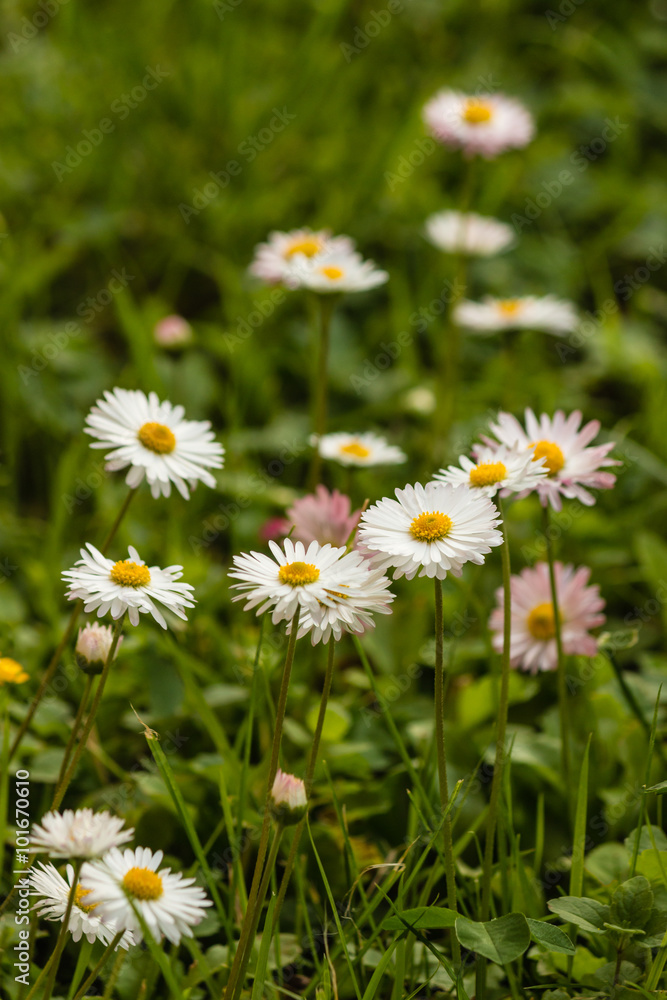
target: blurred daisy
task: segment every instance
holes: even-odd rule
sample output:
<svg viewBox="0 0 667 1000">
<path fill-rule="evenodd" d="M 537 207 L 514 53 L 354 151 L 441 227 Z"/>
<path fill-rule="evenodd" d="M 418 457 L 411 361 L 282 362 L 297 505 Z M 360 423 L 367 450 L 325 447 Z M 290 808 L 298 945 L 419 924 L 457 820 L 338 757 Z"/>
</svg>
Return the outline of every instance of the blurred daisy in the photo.
<svg viewBox="0 0 667 1000">
<path fill-rule="evenodd" d="M 500 446 L 530 450 L 535 459 L 543 458 L 549 474 L 536 484 L 543 507 L 549 502 L 555 510 L 560 510 L 562 505 L 561 496 L 579 501 L 588 506 L 595 504 L 595 497 L 585 488 L 608 489 L 614 487 L 616 476 L 601 469 L 622 463 L 606 457 L 614 446 L 613 442 L 593 447 L 586 447 L 598 434 L 601 425 L 594 419 L 580 429 L 582 414 L 577 410 L 566 417 L 562 410 L 557 411 L 552 418 L 543 413 L 539 419 L 528 408 L 525 412 L 525 429 L 513 415 L 500 412 L 496 423 L 489 426 L 496 439 L 482 438 L 485 444 L 495 450 Z"/>
<path fill-rule="evenodd" d="M 389 464 L 399 464 L 405 462 L 407 457 L 400 449 L 387 443 L 386 439 L 370 432 L 360 434 L 336 433 L 324 435 L 320 437 L 313 435 L 310 440 L 311 444 L 317 448 L 323 458 L 334 460 L 345 466 L 371 466 Z"/>
<path fill-rule="evenodd" d="M 335 546 L 344 546 L 359 519 L 360 510 L 352 511 L 350 498 L 336 490 L 330 493 L 324 485 L 318 485 L 314 494 L 297 499 L 287 511 L 287 528 L 284 534 L 288 533 L 293 525 L 290 537 L 295 541 L 300 541 L 307 545 L 314 541 L 322 545 L 328 543 Z"/>
<path fill-rule="evenodd" d="M 510 647 L 511 665 L 532 673 L 556 669 L 558 661 L 555 634 L 555 618 L 551 592 L 548 563 L 541 562 L 511 578 L 511 642 Z M 560 618 L 562 644 L 565 653 L 592 656 L 597 653 L 597 641 L 588 631 L 604 623 L 605 616 L 602 612 L 606 602 L 600 597 L 598 586 L 587 586 L 591 571 L 588 567 L 575 568 L 556 562 L 554 568 Z M 503 652 L 503 617 L 504 599 L 502 586 L 496 591 L 497 606 L 490 617 L 489 626 L 493 634 L 492 641 L 496 651 Z"/>
<path fill-rule="evenodd" d="M 490 333 L 508 329 L 524 329 L 537 330 L 557 335 L 561 335 L 575 330 L 579 322 L 577 313 L 573 303 L 549 295 L 540 297 L 530 296 L 520 298 L 502 299 L 486 296 L 480 303 L 462 299 L 454 308 L 453 315 L 454 322 L 458 325 L 477 332 Z"/>
<path fill-rule="evenodd" d="M 17 661 L 8 657 L 0 657 L 0 687 L 7 683 L 18 684 L 24 683 L 29 679 L 29 675 Z"/>
<path fill-rule="evenodd" d="M 31 851 L 44 852 L 55 858 L 68 858 L 87 859 L 100 856 L 113 847 L 117 847 L 131 839 L 134 832 L 133 828 L 124 829 L 124 820 L 105 811 L 95 812 L 88 807 L 74 811 L 68 809 L 63 812 L 51 811 L 42 818 L 41 823 L 33 826 L 31 833 Z"/>
<path fill-rule="evenodd" d="M 63 572 L 62 577 L 70 588 L 66 595 L 69 600 L 83 600 L 85 614 L 97 610 L 98 618 L 110 612 L 113 619 L 118 619 L 127 611 L 131 625 L 139 625 L 139 613 L 149 613 L 166 630 L 167 625 L 158 603 L 183 620 L 187 620 L 183 609 L 193 607 L 195 602 L 191 595 L 194 588 L 188 584 L 177 582 L 182 575 L 182 566 L 175 565 L 162 569 L 156 566 L 148 567 L 140 558 L 136 549 L 131 546 L 127 549 L 131 558 L 115 562 L 103 556 L 92 544 L 86 542 L 86 548 L 80 550 L 81 558 L 71 570 Z"/>
<path fill-rule="evenodd" d="M 126 849 L 122 852 L 114 847 L 101 861 L 85 864 L 82 869 L 80 883 L 86 893 L 86 903 L 96 907 L 101 919 L 132 932 L 137 943 L 143 939 L 143 932 L 132 905 L 137 908 L 156 941 L 164 936 L 173 944 L 178 945 L 182 936 L 193 937 L 192 928 L 201 922 L 205 914 L 205 908 L 211 905 L 202 888 L 194 885 L 195 880 L 171 872 L 170 868 L 159 869 L 164 853 L 140 847 L 134 850 Z"/>
<path fill-rule="evenodd" d="M 147 397 L 142 391 L 116 388 L 111 392 L 107 391 L 91 410 L 86 420 L 85 432 L 98 440 L 90 446 L 96 448 L 114 447 L 105 457 L 107 470 L 114 471 L 130 466 L 125 482 L 134 489 L 146 476 L 153 497 L 170 495 L 172 482 L 185 499 L 189 498 L 188 483 L 191 489 L 200 481 L 213 488 L 216 481 L 208 469 L 223 467 L 224 448 L 215 440 L 208 421 L 184 420 L 184 408 L 166 401 L 161 403 L 154 392 Z"/>
<path fill-rule="evenodd" d="M 450 89 L 442 89 L 424 106 L 423 119 L 436 139 L 448 146 L 462 149 L 467 156 L 478 154 L 490 159 L 507 149 L 524 147 L 534 136 L 534 125 L 532 117 L 526 108 L 517 100 L 501 94 L 479 96 L 472 96 Z"/>
<path fill-rule="evenodd" d="M 444 211 L 430 216 L 426 221 L 426 231 L 428 238 L 434 246 L 447 253 L 459 253 L 475 256 L 490 256 L 500 252 L 514 242 L 515 234 L 512 227 L 493 218 L 484 217 L 473 213 L 462 213 L 455 211 Z"/>
<path fill-rule="evenodd" d="M 74 869 L 71 865 L 66 866 L 67 882 L 52 864 L 45 865 L 39 861 L 39 867 L 31 868 L 29 877 L 32 895 L 43 896 L 33 907 L 39 916 L 49 920 L 63 922 L 74 878 Z M 104 922 L 94 911 L 99 908 L 86 902 L 89 891 L 81 887 L 80 883 L 76 885 L 74 901 L 69 918 L 68 929 L 75 943 L 85 936 L 91 945 L 98 939 L 107 947 L 119 931 L 112 922 Z M 135 943 L 132 933 L 126 929 L 117 946 L 127 949 Z"/>
<path fill-rule="evenodd" d="M 433 479 L 456 486 L 465 486 L 482 496 L 491 498 L 499 492 L 502 498 L 514 493 L 525 492 L 535 489 L 548 473 L 544 457 L 537 461 L 532 453 L 524 449 L 501 447 L 494 449 L 487 446 L 475 448 L 475 461 L 465 456 L 460 456 L 460 467 L 451 466 L 436 473 Z"/>
<path fill-rule="evenodd" d="M 181 316 L 176 314 L 172 314 L 164 317 L 157 322 L 153 330 L 153 336 L 156 343 L 163 348 L 171 348 L 183 346 L 191 341 L 193 336 L 192 326 Z"/>
<path fill-rule="evenodd" d="M 294 255 L 289 264 L 285 277 L 285 283 L 293 287 L 303 287 L 319 293 L 346 292 L 359 292 L 369 290 L 385 283 L 390 276 L 387 272 L 376 267 L 373 261 L 363 259 L 359 253 L 352 251 L 329 250 L 312 258 L 299 253 Z"/>
<path fill-rule="evenodd" d="M 275 818 L 280 822 L 287 825 L 299 822 L 307 810 L 307 796 L 304 782 L 295 776 L 284 772 L 278 767 L 272 788 L 270 802 L 271 810 Z"/>
<path fill-rule="evenodd" d="M 411 580 L 419 570 L 419 576 L 443 579 L 449 573 L 460 577 L 463 564 L 470 561 L 480 565 L 491 548 L 502 543 L 502 534 L 495 528 L 500 522 L 497 508 L 487 497 L 474 493 L 466 487 L 457 487 L 432 481 L 425 486 L 418 484 L 395 490 L 396 500 L 384 498 L 361 515 L 360 541 L 374 553 L 373 563 L 379 568 L 394 567 L 394 579 L 403 575 Z"/>
<path fill-rule="evenodd" d="M 289 266 L 296 254 L 309 259 L 329 251 L 340 253 L 351 253 L 354 249 L 354 241 L 348 236 L 332 236 L 329 230 L 314 231 L 305 228 L 286 232 L 274 231 L 270 233 L 268 241 L 257 245 L 254 258 L 249 268 L 251 274 L 270 284 L 280 283 L 289 278 Z"/>
</svg>

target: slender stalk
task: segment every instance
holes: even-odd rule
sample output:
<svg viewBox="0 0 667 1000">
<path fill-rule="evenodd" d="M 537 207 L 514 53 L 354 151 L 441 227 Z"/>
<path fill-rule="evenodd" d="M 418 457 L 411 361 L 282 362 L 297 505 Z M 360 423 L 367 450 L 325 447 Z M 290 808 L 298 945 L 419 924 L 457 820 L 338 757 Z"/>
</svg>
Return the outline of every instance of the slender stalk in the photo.
<svg viewBox="0 0 667 1000">
<path fill-rule="evenodd" d="M 93 983 L 122 938 L 124 931 L 121 931 L 116 934 L 103 953 L 100 959 L 90 974 L 75 995 L 73 1000 L 82 1000 L 88 989 Z"/>
<path fill-rule="evenodd" d="M 82 859 L 73 859 L 73 876 L 66 909 L 54 952 L 49 974 L 41 1000 L 50 1000 L 54 986 L 62 953 L 67 935 L 69 931 L 69 922 L 76 895 L 80 870 L 82 865 Z"/>
<path fill-rule="evenodd" d="M 74 722 L 72 725 L 56 784 L 56 788 L 60 785 L 67 769 L 72 751 L 90 695 L 94 677 L 92 674 L 87 674 L 85 684 L 84 691 L 82 695 Z"/>
<path fill-rule="evenodd" d="M 176 981 L 169 961 L 163 950 L 161 942 L 153 937 L 151 930 L 148 926 L 141 910 L 134 901 L 130 899 L 130 904 L 142 931 L 144 940 L 151 954 L 153 960 L 159 968 L 172 996 L 173 1000 L 182 1000 L 183 992 Z"/>
<path fill-rule="evenodd" d="M 123 964 L 127 957 L 127 950 L 120 950 L 117 956 L 113 966 L 103 994 L 102 1000 L 110 1000 L 113 995 L 114 989 Z"/>
<path fill-rule="evenodd" d="M 543 522 L 547 548 L 547 554 L 554 621 L 554 625 L 558 664 L 557 671 L 557 682 L 560 722 L 561 746 L 561 758 L 565 788 L 569 791 L 570 758 L 567 719 L 568 715 L 566 662 L 562 644 L 561 621 L 556 583 L 553 547 L 550 531 L 550 509 L 548 503 L 543 509 Z M 570 803 L 569 793 L 566 792 L 568 801 L 568 810 Z"/>
<path fill-rule="evenodd" d="M 298 606 L 292 620 L 275 721 L 273 742 L 265 795 L 263 825 L 248 903 L 241 928 L 240 936 L 224 996 L 228 1000 L 234 1000 L 240 991 L 250 955 L 248 946 L 251 926 L 253 922 L 258 899 L 261 877 L 268 846 L 271 819 L 270 806 L 270 798 L 273 784 L 277 770 L 286 703 L 297 637 L 300 610 Z"/>
<path fill-rule="evenodd" d="M 112 641 L 103 670 L 99 680 L 86 722 L 84 726 L 81 738 L 72 757 L 71 762 L 62 780 L 57 787 L 52 804 L 52 810 L 58 809 L 68 788 L 87 742 L 94 723 L 96 714 L 100 703 L 108 675 L 115 656 L 117 646 L 120 638 L 125 617 L 125 612 L 115 623 Z"/>
<path fill-rule="evenodd" d="M 73 633 L 83 602 L 78 600 L 74 606 L 64 633 L 42 677 L 37 691 L 34 696 L 27 714 L 20 726 L 10 752 L 10 762 L 18 748 L 30 724 L 47 688 L 51 682 L 58 666 L 63 652 Z M 136 488 L 132 488 L 127 495 L 101 547 L 100 551 L 105 555 L 136 492 Z"/>
<path fill-rule="evenodd" d="M 504 604 L 503 612 L 503 644 L 500 691 L 497 722 L 495 757 L 487 823 L 482 875 L 481 921 L 487 921 L 490 916 L 491 884 L 498 809 L 500 798 L 506 754 L 505 746 L 509 696 L 510 665 L 511 615 L 511 569 L 507 527 L 501 504 L 498 500 L 502 520 L 503 544 L 501 551 Z M 479 957 L 477 967 L 477 985 L 476 994 L 479 1000 L 484 1000 L 486 981 L 486 961 Z"/>
<path fill-rule="evenodd" d="M 313 401 L 313 427 L 314 433 L 318 438 L 326 433 L 327 415 L 328 380 L 328 360 L 331 318 L 335 307 L 335 296 L 324 294 L 318 296 L 319 318 L 319 328 L 317 365 L 315 373 L 315 382 L 312 395 Z M 313 451 L 308 481 L 310 489 L 314 489 L 319 481 L 321 472 L 321 456 L 317 444 Z"/>
<path fill-rule="evenodd" d="M 278 852 L 284 828 L 282 824 L 277 824 L 273 840 L 258 892 L 257 901 L 247 941 L 247 953 L 244 959 L 243 969 L 239 980 L 241 984 L 253 950 L 256 934 L 267 891 L 272 874 L 275 868 Z M 272 933 L 272 930 L 265 926 L 264 933 Z M 271 927 L 276 926 L 274 920 Z"/>
<path fill-rule="evenodd" d="M 446 767 L 446 756 L 444 726 L 444 665 L 443 642 L 444 628 L 442 582 L 436 577 L 434 581 L 435 605 L 435 734 L 441 809 L 445 817 L 443 825 L 443 833 L 448 907 L 456 912 L 457 906 L 456 873 L 453 849 L 451 817 L 447 812 L 449 801 L 449 794 Z M 460 946 L 453 927 L 450 934 L 454 961 L 458 964 L 461 959 Z"/>
</svg>

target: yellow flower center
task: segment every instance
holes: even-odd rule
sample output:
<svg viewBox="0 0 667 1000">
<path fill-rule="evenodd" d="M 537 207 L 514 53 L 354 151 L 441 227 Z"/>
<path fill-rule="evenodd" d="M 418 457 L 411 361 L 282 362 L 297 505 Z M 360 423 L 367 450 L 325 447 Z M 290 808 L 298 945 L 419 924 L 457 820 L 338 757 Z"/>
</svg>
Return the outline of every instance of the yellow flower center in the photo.
<svg viewBox="0 0 667 1000">
<path fill-rule="evenodd" d="M 371 452 L 370 450 L 359 442 L 355 441 L 342 446 L 341 446 L 340 450 L 342 454 L 349 455 L 363 459 L 370 457 Z"/>
<path fill-rule="evenodd" d="M 74 904 L 81 910 L 87 913 L 91 912 L 98 904 L 85 905 L 82 901 L 84 896 L 88 895 L 91 890 L 82 888 L 81 884 L 77 884 L 75 891 L 75 895 Z"/>
<path fill-rule="evenodd" d="M 310 258 L 318 254 L 322 248 L 321 242 L 313 238 L 306 238 L 301 241 L 295 243 L 285 251 L 284 256 L 288 258 L 296 254 L 302 254 Z"/>
<path fill-rule="evenodd" d="M 163 895 L 163 886 L 162 879 L 158 874 L 147 868 L 134 867 L 129 869 L 123 878 L 122 883 L 124 889 L 137 899 L 144 900 L 157 900 Z"/>
<path fill-rule="evenodd" d="M 435 511 L 433 512 L 424 512 L 413 519 L 410 526 L 410 532 L 415 539 L 422 541 L 432 542 L 446 537 L 450 532 L 453 525 L 449 516 L 440 512 Z"/>
<path fill-rule="evenodd" d="M 535 443 L 531 443 L 530 447 L 534 447 L 534 460 L 545 458 L 544 466 L 549 470 L 549 475 L 554 476 L 562 469 L 565 463 L 565 459 L 562 451 L 557 444 L 544 440 Z"/>
<path fill-rule="evenodd" d="M 471 469 L 469 475 L 470 486 L 479 488 L 496 484 L 506 478 L 507 472 L 506 466 L 501 462 L 483 462 Z"/>
<path fill-rule="evenodd" d="M 280 567 L 278 577 L 281 583 L 285 583 L 295 587 L 310 584 L 315 582 L 319 579 L 320 571 L 314 564 L 308 564 L 300 561 L 296 561 L 284 565 Z"/>
<path fill-rule="evenodd" d="M 28 680 L 29 676 L 18 662 L 8 657 L 0 657 L 0 686 L 6 683 L 21 684 Z"/>
<path fill-rule="evenodd" d="M 492 109 L 488 104 L 476 99 L 469 99 L 463 112 L 463 117 L 466 122 L 473 125 L 488 122 L 492 116 Z"/>
<path fill-rule="evenodd" d="M 342 269 L 334 266 L 325 266 L 320 269 L 321 273 L 331 280 L 336 280 L 341 278 L 344 273 Z"/>
<path fill-rule="evenodd" d="M 173 452 L 176 446 L 176 439 L 172 431 L 166 426 L 162 424 L 154 422 L 149 422 L 142 425 L 138 432 L 138 439 L 144 447 L 158 454 L 167 454 Z"/>
<path fill-rule="evenodd" d="M 516 299 L 504 299 L 498 301 L 497 305 L 501 313 L 507 317 L 510 317 L 514 315 L 519 311 L 521 304 L 520 300 Z"/>
<path fill-rule="evenodd" d="M 530 633 L 535 639 L 542 640 L 548 640 L 555 637 L 555 618 L 553 606 L 551 602 L 546 602 L 538 605 L 531 610 L 528 616 L 527 622 L 527 626 Z"/>
<path fill-rule="evenodd" d="M 115 563 L 110 572 L 110 579 L 120 586 L 126 586 L 137 588 L 149 584 L 151 579 L 150 571 L 147 566 L 133 562 L 129 560 L 123 560 Z"/>
</svg>

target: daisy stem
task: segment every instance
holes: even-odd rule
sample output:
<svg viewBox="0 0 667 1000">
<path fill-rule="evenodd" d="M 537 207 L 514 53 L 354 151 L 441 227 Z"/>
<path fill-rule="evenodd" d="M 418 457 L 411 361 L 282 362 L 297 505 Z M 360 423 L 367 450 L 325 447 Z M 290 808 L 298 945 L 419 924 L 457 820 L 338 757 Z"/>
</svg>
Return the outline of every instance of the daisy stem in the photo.
<svg viewBox="0 0 667 1000">
<path fill-rule="evenodd" d="M 569 747 L 567 719 L 568 712 L 567 697 L 567 682 L 566 663 L 562 645 L 561 622 L 556 584 L 553 545 L 550 528 L 550 509 L 547 504 L 543 509 L 543 519 L 544 533 L 546 540 L 550 584 L 554 621 L 554 626 L 557 656 L 557 682 L 560 722 L 561 746 L 561 757 L 564 780 L 566 789 L 570 788 L 569 778 L 570 770 Z"/>
<path fill-rule="evenodd" d="M 58 969 L 67 934 L 69 933 L 69 922 L 76 895 L 80 870 L 82 865 L 82 859 L 73 859 L 73 876 L 65 912 L 56 945 L 46 985 L 41 1000 L 50 1000 L 55 983 Z M 26 1000 L 33 994 L 32 990 Z"/>
<path fill-rule="evenodd" d="M 128 950 L 120 950 L 114 963 L 108 980 L 106 984 L 102 1000 L 110 1000 L 113 994 L 116 982 L 119 976 L 122 966 L 126 959 L 128 954 Z"/>
<path fill-rule="evenodd" d="M 84 712 L 89 700 L 91 688 L 93 683 L 94 675 L 88 674 L 86 678 L 85 686 L 74 722 L 71 728 L 70 735 L 65 750 L 56 784 L 57 788 L 60 784 L 65 774 L 68 766 L 71 754 Z"/>
<path fill-rule="evenodd" d="M 441 810 L 445 815 L 443 827 L 446 884 L 449 909 L 457 911 L 456 874 L 453 848 L 451 820 L 448 809 L 449 801 L 448 783 L 446 769 L 446 756 L 444 726 L 444 658 L 443 643 L 444 627 L 442 581 L 436 577 L 434 581 L 435 601 L 435 730 Z M 461 957 L 459 942 L 452 927 L 450 934 L 454 962 L 460 963 Z"/>
<path fill-rule="evenodd" d="M 267 852 L 271 821 L 270 800 L 273 784 L 277 770 L 287 696 L 295 650 L 300 612 L 298 606 L 292 620 L 276 715 L 271 757 L 265 795 L 263 825 L 248 903 L 241 928 L 240 936 L 224 996 L 228 1000 L 235 1000 L 241 989 L 250 954 L 249 942 L 250 932 L 258 902 L 261 877 Z"/>
<path fill-rule="evenodd" d="M 174 1000 L 182 1000 L 183 992 L 176 982 L 173 971 L 161 945 L 161 941 L 156 941 L 139 907 L 134 901 L 130 899 L 130 905 L 143 933 L 144 939 L 154 961 L 159 968 Z"/>
<path fill-rule="evenodd" d="M 321 697 L 318 717 L 308 760 L 305 780 L 306 796 L 310 796 L 325 717 L 332 682 L 335 652 L 335 642 L 333 638 L 329 642 L 326 672 Z M 280 886 L 273 917 L 272 928 L 272 934 L 278 925 L 278 921 L 296 859 L 302 834 L 306 821 L 305 815 L 296 827 Z"/>
<path fill-rule="evenodd" d="M 278 823 L 275 832 L 268 858 L 263 874 L 257 897 L 257 903 L 254 911 L 247 941 L 247 950 L 239 980 L 241 985 L 252 953 L 259 922 L 271 876 L 275 868 L 279 848 L 284 828 L 282 824 Z M 264 927 L 264 933 L 272 933 L 272 929 Z"/>
<path fill-rule="evenodd" d="M 329 339 L 331 320 L 335 305 L 335 296 L 325 294 L 318 296 L 319 320 L 318 354 L 313 393 L 313 432 L 319 438 L 325 434 L 327 421 L 328 369 Z M 317 443 L 313 451 L 309 476 L 309 486 L 312 491 L 320 480 L 321 470 L 321 456 Z"/>
<path fill-rule="evenodd" d="M 37 691 L 34 696 L 27 714 L 20 727 L 10 751 L 10 762 L 18 748 L 51 681 L 59 664 L 63 652 L 73 633 L 78 617 L 83 606 L 83 602 L 79 600 L 75 604 L 64 633 L 42 677 Z M 100 551 L 105 555 L 136 492 L 136 488 L 131 488 L 124 501 L 117 516 L 102 545 Z"/>
<path fill-rule="evenodd" d="M 120 941 L 125 931 L 121 931 L 116 934 L 103 953 L 100 959 L 86 980 L 74 996 L 73 1000 L 82 1000 L 88 989 L 93 983 L 106 963 Z"/>
<path fill-rule="evenodd" d="M 509 696 L 511 621 L 511 567 L 507 528 L 501 501 L 497 499 L 502 521 L 503 545 L 501 550 L 504 603 L 503 610 L 503 644 L 500 695 L 498 710 L 495 755 L 486 834 L 482 876 L 481 921 L 487 921 L 490 916 L 491 885 L 494 849 L 497 819 L 506 753 L 505 743 Z M 486 961 L 478 957 L 476 975 L 477 983 L 476 994 L 479 1000 L 484 1000 L 486 984 Z"/>
<path fill-rule="evenodd" d="M 74 752 L 69 766 L 62 780 L 57 786 L 51 809 L 55 810 L 59 808 L 77 767 L 78 763 L 87 743 L 95 718 L 120 638 L 125 617 L 126 611 L 115 623 L 112 641 L 102 673 L 99 680 L 80 740 Z"/>
</svg>

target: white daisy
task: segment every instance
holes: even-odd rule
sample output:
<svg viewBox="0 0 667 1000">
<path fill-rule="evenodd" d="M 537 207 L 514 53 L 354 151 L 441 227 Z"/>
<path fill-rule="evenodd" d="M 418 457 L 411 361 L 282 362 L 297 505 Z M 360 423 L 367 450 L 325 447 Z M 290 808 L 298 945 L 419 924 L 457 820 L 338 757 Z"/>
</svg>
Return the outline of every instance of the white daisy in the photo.
<svg viewBox="0 0 667 1000">
<path fill-rule="evenodd" d="M 467 156 L 478 154 L 490 159 L 507 149 L 524 147 L 534 136 L 534 125 L 532 117 L 526 108 L 517 100 L 501 94 L 477 96 L 472 96 L 450 89 L 442 89 L 424 107 L 423 116 L 434 137 L 446 145 L 462 149 Z"/>
<path fill-rule="evenodd" d="M 87 859 L 101 856 L 111 848 L 116 847 L 130 840 L 134 832 L 133 828 L 124 830 L 124 820 L 105 811 L 95 813 L 90 807 L 73 811 L 68 809 L 61 813 L 56 811 L 49 812 L 42 818 L 41 823 L 33 826 L 31 833 L 31 851 L 45 852 L 54 858 L 68 858 Z"/>
<path fill-rule="evenodd" d="M 475 461 L 463 455 L 459 457 L 460 467 L 451 466 L 436 473 L 433 479 L 456 486 L 465 486 L 479 495 L 491 498 L 499 492 L 502 498 L 511 494 L 534 489 L 548 474 L 544 456 L 537 461 L 532 453 L 524 449 L 503 447 L 495 448 L 486 446 L 475 448 Z"/>
<path fill-rule="evenodd" d="M 576 329 L 579 321 L 575 306 L 571 302 L 559 299 L 551 294 L 540 297 L 532 296 L 504 299 L 485 296 L 481 302 L 462 300 L 454 307 L 453 318 L 456 324 L 476 332 L 491 333 L 508 329 L 524 329 L 537 330 L 557 335 L 563 335 Z"/>
<path fill-rule="evenodd" d="M 86 420 L 85 432 L 98 440 L 90 446 L 96 448 L 114 447 L 105 457 L 107 470 L 114 471 L 130 466 L 125 482 L 135 489 L 146 475 L 153 497 L 170 495 L 172 482 L 185 499 L 189 498 L 188 483 L 192 489 L 199 480 L 211 487 L 215 487 L 215 479 L 207 469 L 223 467 L 224 448 L 215 440 L 208 421 L 184 420 L 184 408 L 166 401 L 161 403 L 155 393 L 151 392 L 148 397 L 141 391 L 116 388 L 111 392 L 107 391 L 91 410 Z"/>
<path fill-rule="evenodd" d="M 333 236 L 329 230 L 314 231 L 306 228 L 286 232 L 274 231 L 270 233 L 268 241 L 257 245 L 254 258 L 249 268 L 251 274 L 270 284 L 284 282 L 289 276 L 289 265 L 296 253 L 310 259 L 327 251 L 347 253 L 354 251 L 354 240 L 345 235 Z"/>
<path fill-rule="evenodd" d="M 341 557 L 332 569 L 332 575 L 337 577 L 336 582 L 331 581 L 326 594 L 334 603 L 320 606 L 316 615 L 309 609 L 305 610 L 299 620 L 298 638 L 310 635 L 312 645 L 328 643 L 332 635 L 337 642 L 344 633 L 363 634 L 375 627 L 374 614 L 391 614 L 390 605 L 395 596 L 389 589 L 390 581 L 382 569 L 378 569 L 358 550 Z M 287 634 L 291 633 L 291 621 L 287 628 Z"/>
<path fill-rule="evenodd" d="M 166 630 L 167 624 L 156 602 L 162 605 L 183 620 L 187 620 L 183 609 L 193 607 L 195 602 L 192 596 L 193 586 L 177 582 L 182 575 L 182 566 L 175 565 L 162 569 L 156 566 L 148 567 L 140 558 L 137 551 L 131 545 L 128 549 L 130 558 L 116 562 L 103 556 L 92 544 L 86 542 L 86 549 L 81 549 L 81 558 L 71 570 L 63 572 L 62 577 L 70 588 L 66 595 L 69 600 L 83 600 L 85 614 L 97 609 L 98 618 L 110 612 L 113 619 L 118 619 L 127 611 L 131 625 L 139 625 L 139 613 L 149 613 Z"/>
<path fill-rule="evenodd" d="M 352 434 L 343 432 L 324 435 L 318 438 L 315 434 L 310 439 L 310 443 L 318 449 L 321 456 L 326 459 L 334 460 L 345 466 L 371 466 L 389 464 L 399 464 L 405 462 L 407 457 L 399 448 L 388 444 L 385 438 L 370 432 L 358 434 Z"/>
<path fill-rule="evenodd" d="M 613 442 L 593 447 L 586 447 L 598 434 L 601 425 L 594 419 L 580 429 L 582 414 L 577 410 L 566 417 L 562 410 L 556 411 L 552 419 L 544 413 L 539 418 L 528 408 L 525 412 L 525 429 L 512 414 L 500 412 L 496 423 L 489 426 L 496 439 L 482 438 L 485 444 L 495 450 L 501 445 L 530 451 L 536 459 L 542 458 L 549 474 L 537 483 L 536 488 L 543 506 L 549 502 L 555 510 L 560 510 L 562 505 L 561 496 L 577 500 L 586 505 L 594 505 L 595 499 L 586 487 L 597 489 L 611 489 L 616 481 L 615 475 L 601 469 L 622 463 L 606 457 L 614 446 Z"/>
<path fill-rule="evenodd" d="M 52 864 L 38 862 L 39 867 L 31 868 L 29 877 L 31 889 L 31 894 L 43 897 L 33 907 L 39 916 L 49 920 L 63 922 L 74 878 L 74 868 L 70 865 L 66 866 L 67 882 Z M 68 929 L 75 943 L 85 936 L 90 944 L 99 939 L 106 947 L 120 930 L 113 923 L 104 921 L 94 912 L 99 907 L 86 903 L 86 896 L 90 893 L 79 884 L 76 888 L 74 901 L 68 923 Z M 117 946 L 126 949 L 135 944 L 132 932 L 126 929 Z"/>
<path fill-rule="evenodd" d="M 514 242 L 515 236 L 514 230 L 508 225 L 493 218 L 484 217 L 474 213 L 462 213 L 455 211 L 444 211 L 431 215 L 426 221 L 426 231 L 430 242 L 443 252 L 482 256 L 490 256 L 500 252 Z"/>
<path fill-rule="evenodd" d="M 361 255 L 354 251 L 329 250 L 312 258 L 299 253 L 293 256 L 288 266 L 284 281 L 291 287 L 303 287 L 319 293 L 346 292 L 359 292 L 369 290 L 385 283 L 390 276 L 386 271 L 378 269 L 372 260 L 363 260 Z"/>
<path fill-rule="evenodd" d="M 102 919 L 132 932 L 137 943 L 143 939 L 143 931 L 133 909 L 136 906 L 154 938 L 158 940 L 164 935 L 171 943 L 178 945 L 182 936 L 192 937 L 192 927 L 200 923 L 205 915 L 205 908 L 211 905 L 202 888 L 194 885 L 195 880 L 171 872 L 170 868 L 159 869 L 164 853 L 140 847 L 134 850 L 126 849 L 122 852 L 115 847 L 100 861 L 84 864 L 79 882 L 88 893 L 86 900 L 89 905 L 95 905 Z"/>
<path fill-rule="evenodd" d="M 411 580 L 419 570 L 419 576 L 444 579 L 448 572 L 460 577 L 463 564 L 470 561 L 480 565 L 491 548 L 502 543 L 502 534 L 495 528 L 500 522 L 497 508 L 488 498 L 477 494 L 467 488 L 432 482 L 424 486 L 418 484 L 395 490 L 396 499 L 384 498 L 362 514 L 359 532 L 360 541 L 376 554 L 372 560 L 378 568 L 394 567 L 394 579 L 403 575 Z"/>
</svg>

